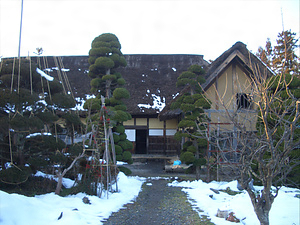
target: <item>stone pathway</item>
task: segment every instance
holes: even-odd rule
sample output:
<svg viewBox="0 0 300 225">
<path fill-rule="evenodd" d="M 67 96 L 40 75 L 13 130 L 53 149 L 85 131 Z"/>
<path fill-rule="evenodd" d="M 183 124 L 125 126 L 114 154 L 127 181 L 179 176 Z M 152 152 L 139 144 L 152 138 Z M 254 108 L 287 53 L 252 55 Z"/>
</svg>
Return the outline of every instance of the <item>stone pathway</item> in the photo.
<svg viewBox="0 0 300 225">
<path fill-rule="evenodd" d="M 112 214 L 106 221 L 102 221 L 104 225 L 116 225 L 120 224 L 125 225 L 182 225 L 212 224 L 206 219 L 200 218 L 197 212 L 193 210 L 191 205 L 188 201 L 186 194 L 178 187 L 168 187 L 169 179 L 157 178 L 159 176 L 160 178 L 162 174 L 155 173 L 156 169 L 160 168 L 159 164 L 156 165 L 146 166 L 142 164 L 137 164 L 130 167 L 140 167 L 140 170 L 136 168 L 132 170 L 134 175 L 139 174 L 139 176 L 146 175 L 158 175 L 151 178 L 151 177 L 142 185 L 142 190 L 134 202 L 125 205 L 124 208 Z"/>
</svg>

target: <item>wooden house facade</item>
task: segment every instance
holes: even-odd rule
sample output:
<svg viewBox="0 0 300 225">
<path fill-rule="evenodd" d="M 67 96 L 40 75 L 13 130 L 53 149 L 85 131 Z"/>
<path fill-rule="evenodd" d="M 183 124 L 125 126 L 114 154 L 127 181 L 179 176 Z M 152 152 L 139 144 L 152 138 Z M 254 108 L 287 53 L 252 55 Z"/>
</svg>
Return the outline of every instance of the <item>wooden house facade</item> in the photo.
<svg viewBox="0 0 300 225">
<path fill-rule="evenodd" d="M 227 131 L 234 131 L 234 126 L 230 124 L 229 115 L 235 117 L 237 123 L 244 124 L 247 131 L 255 131 L 256 129 L 257 114 L 256 107 L 252 102 L 255 97 L 254 88 L 256 76 L 270 76 L 272 73 L 259 59 L 246 48 L 246 45 L 241 42 L 237 42 L 229 49 L 225 52 L 212 63 L 206 75 L 206 83 L 202 85 L 202 87 L 207 98 L 212 102 L 211 109 L 206 110 L 206 112 L 211 121 L 211 124 L 217 124 L 219 129 Z M 212 126 L 213 129 L 216 129 L 216 126 Z"/>
<path fill-rule="evenodd" d="M 257 114 L 256 107 L 252 102 L 253 98 L 255 98 L 255 92 L 253 94 L 254 76 L 261 75 L 269 76 L 273 74 L 260 60 L 247 49 L 245 44 L 238 42 L 217 58 L 209 67 L 206 74 L 206 82 L 201 86 L 207 99 L 211 100 L 211 108 L 204 111 L 211 121 L 207 124 L 208 129 L 207 133 L 217 132 L 220 137 L 224 134 L 224 138 L 219 138 L 223 141 L 224 151 L 230 145 L 234 145 L 238 136 L 234 125 L 229 117 L 234 117 L 238 124 L 239 123 L 245 125 L 247 131 L 255 131 L 256 129 Z M 173 120 L 176 118 L 180 119 L 181 114 L 181 110 L 170 110 L 170 104 L 160 113 L 160 119 L 164 121 Z M 208 151 L 213 151 L 212 146 L 209 145 Z M 189 89 L 187 87 L 181 94 L 182 94 Z"/>
</svg>

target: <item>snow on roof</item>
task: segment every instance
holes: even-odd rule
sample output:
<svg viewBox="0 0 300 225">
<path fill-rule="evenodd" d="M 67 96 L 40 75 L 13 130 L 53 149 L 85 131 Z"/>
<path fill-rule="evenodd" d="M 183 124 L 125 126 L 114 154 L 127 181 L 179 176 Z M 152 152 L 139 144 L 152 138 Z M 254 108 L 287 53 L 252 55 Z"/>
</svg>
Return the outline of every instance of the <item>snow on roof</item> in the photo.
<svg viewBox="0 0 300 225">
<path fill-rule="evenodd" d="M 55 79 L 51 76 L 50 76 L 43 71 L 38 68 L 36 68 L 36 72 L 38 73 L 43 77 L 49 81 L 53 81 Z"/>
<path fill-rule="evenodd" d="M 151 108 L 154 109 L 158 109 L 160 113 L 160 111 L 162 111 L 166 104 L 165 101 L 165 97 L 161 98 L 161 97 L 154 94 L 152 94 L 153 102 L 153 104 L 152 105 L 148 104 L 138 104 L 138 106 L 142 111 L 142 108 L 147 108 L 147 109 Z"/>
</svg>

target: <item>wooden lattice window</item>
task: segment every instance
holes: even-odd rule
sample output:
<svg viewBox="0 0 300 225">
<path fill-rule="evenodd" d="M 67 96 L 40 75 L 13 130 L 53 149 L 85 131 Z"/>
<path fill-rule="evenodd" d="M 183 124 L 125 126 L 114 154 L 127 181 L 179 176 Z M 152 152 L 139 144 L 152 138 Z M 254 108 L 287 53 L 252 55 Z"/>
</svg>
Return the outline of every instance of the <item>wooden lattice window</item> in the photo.
<svg viewBox="0 0 300 225">
<path fill-rule="evenodd" d="M 251 107 L 251 98 L 249 94 L 243 93 L 237 93 L 236 97 L 237 109 L 250 109 Z"/>
</svg>

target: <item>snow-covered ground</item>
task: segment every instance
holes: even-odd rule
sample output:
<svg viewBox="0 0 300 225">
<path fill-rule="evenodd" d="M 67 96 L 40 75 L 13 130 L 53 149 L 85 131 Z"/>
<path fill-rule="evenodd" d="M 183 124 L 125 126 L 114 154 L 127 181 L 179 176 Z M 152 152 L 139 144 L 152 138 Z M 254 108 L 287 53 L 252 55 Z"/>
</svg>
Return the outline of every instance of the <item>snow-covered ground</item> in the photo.
<svg viewBox="0 0 300 225">
<path fill-rule="evenodd" d="M 118 182 L 119 192 L 110 193 L 107 199 L 106 195 L 101 198 L 94 196 L 89 196 L 83 193 L 66 197 L 61 197 L 52 193 L 32 197 L 28 197 L 16 194 L 9 194 L 0 190 L 0 224 L 7 225 L 53 225 L 57 224 L 68 225 L 82 225 L 89 224 L 93 225 L 102 224 L 101 220 L 109 217 L 111 213 L 119 210 L 127 203 L 132 202 L 137 196 L 140 191 L 145 178 L 135 177 L 128 177 L 121 173 L 118 176 Z M 91 204 L 86 204 L 82 202 L 83 197 L 88 197 Z M 58 220 L 58 219 L 62 213 L 62 217 Z M 70 183 L 67 179 L 66 184 Z"/>
<path fill-rule="evenodd" d="M 147 181 L 146 185 L 151 185 L 151 179 L 161 179 L 157 177 L 149 179 L 138 177 L 127 177 L 121 172 L 118 177 L 118 182 L 119 192 L 110 194 L 108 200 L 106 195 L 101 198 L 94 196 L 88 196 L 82 193 L 66 197 L 62 197 L 58 196 L 53 193 L 31 197 L 27 197 L 16 194 L 8 194 L 0 190 L 0 225 L 28 225 L 53 225 L 57 224 L 70 225 L 79 225 L 90 224 L 94 225 L 101 224 L 101 220 L 109 217 L 111 213 L 119 210 L 127 203 L 134 201 L 141 189 L 142 184 Z M 259 223 L 254 213 L 249 197 L 245 192 L 232 196 L 222 192 L 216 194 L 209 188 L 218 189 L 225 189 L 229 186 L 231 190 L 237 191 L 237 181 L 227 182 L 216 182 L 206 183 L 201 181 L 187 182 L 180 182 L 174 181 L 168 185 L 182 187 L 182 191 L 186 192 L 191 203 L 196 211 L 201 215 L 206 215 L 210 217 L 212 222 L 218 225 L 233 224 L 215 216 L 219 208 L 221 210 L 228 209 L 235 213 L 235 216 L 241 219 L 246 218 L 239 224 L 255 225 Z M 295 197 L 296 194 L 300 195 L 300 190 L 296 189 L 283 187 L 280 191 L 279 196 L 276 198 L 270 213 L 270 225 L 299 225 L 299 205 L 300 199 Z M 83 204 L 82 197 L 87 197 L 92 204 Z M 68 186 L 73 183 L 67 179 L 64 184 Z M 258 190 L 262 187 L 254 186 Z M 35 175 L 45 175 L 39 173 Z M 205 212 L 200 212 L 200 209 Z"/>
<path fill-rule="evenodd" d="M 223 218 L 216 217 L 218 209 L 223 210 L 229 210 L 229 212 L 234 212 L 234 215 L 241 220 L 240 224 L 255 225 L 259 225 L 259 222 L 255 214 L 249 197 L 245 190 L 238 194 L 233 196 L 223 192 L 219 192 L 219 194 L 214 193 L 210 188 L 218 190 L 224 190 L 228 187 L 234 191 L 238 191 L 237 186 L 237 181 L 227 182 L 214 182 L 206 183 L 200 180 L 199 181 L 187 182 L 179 182 L 175 181 L 168 185 L 179 187 L 183 187 L 182 191 L 186 192 L 190 202 L 199 215 L 205 215 L 210 217 L 212 222 L 218 225 L 236 224 L 228 221 Z M 299 225 L 300 221 L 300 201 L 299 197 L 300 193 L 300 189 L 282 187 L 272 206 L 270 213 L 270 225 Z M 259 191 L 263 188 L 259 186 L 254 186 L 255 190 Z M 205 212 L 201 212 L 199 209 L 203 210 Z"/>
</svg>

